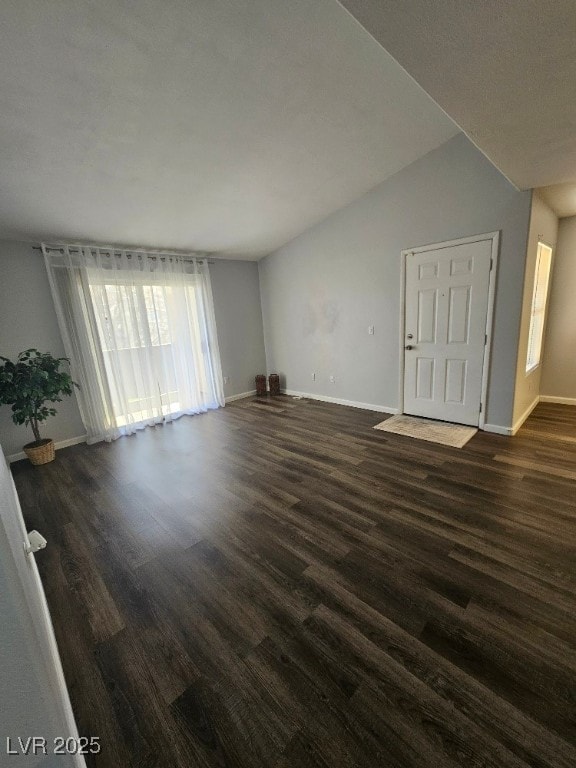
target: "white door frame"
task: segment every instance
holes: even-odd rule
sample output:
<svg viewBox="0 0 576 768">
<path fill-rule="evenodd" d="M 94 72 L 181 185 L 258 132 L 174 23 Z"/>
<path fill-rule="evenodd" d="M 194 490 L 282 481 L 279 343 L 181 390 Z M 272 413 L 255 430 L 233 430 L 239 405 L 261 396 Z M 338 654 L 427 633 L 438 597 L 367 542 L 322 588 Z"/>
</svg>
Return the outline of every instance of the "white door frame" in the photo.
<svg viewBox="0 0 576 768">
<path fill-rule="evenodd" d="M 36 651 L 35 662 L 37 679 L 47 688 L 41 691 L 51 709 L 54 725 L 58 730 L 55 735 L 60 735 L 65 738 L 72 737 L 78 745 L 79 736 L 62 667 L 58 648 L 45 594 L 33 553 L 27 553 L 24 548 L 29 542 L 14 481 L 0 445 L 0 524 L 7 541 L 14 569 L 18 577 L 25 603 L 22 607 L 23 611 L 28 609 L 24 620 L 29 620 L 30 626 L 31 647 Z M 64 759 L 64 765 L 72 765 L 76 768 L 86 768 L 85 757 L 79 752 L 75 753 L 71 752 Z M 5 749 L 7 743 L 2 743 L 0 749 Z"/>
<path fill-rule="evenodd" d="M 479 416 L 479 428 L 483 429 L 486 421 L 488 378 L 490 364 L 493 328 L 500 231 L 487 233 L 401 250 L 400 317 L 400 332 L 399 343 L 400 357 L 399 374 L 398 413 L 404 413 L 405 342 L 406 273 L 406 260 L 409 255 L 483 241 L 491 241 L 491 268 L 489 278 L 488 303 L 486 325 L 486 342 L 484 350 L 481 396 L 481 410 Z"/>
</svg>

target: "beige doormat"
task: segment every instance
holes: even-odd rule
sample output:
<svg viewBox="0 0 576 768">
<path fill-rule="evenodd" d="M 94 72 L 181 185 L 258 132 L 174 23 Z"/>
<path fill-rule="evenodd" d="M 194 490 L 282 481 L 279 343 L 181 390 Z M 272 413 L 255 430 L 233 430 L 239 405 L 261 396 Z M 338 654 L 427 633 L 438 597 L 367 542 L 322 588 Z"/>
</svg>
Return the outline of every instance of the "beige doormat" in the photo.
<svg viewBox="0 0 576 768">
<path fill-rule="evenodd" d="M 373 428 L 390 432 L 452 447 L 461 448 L 477 433 L 477 428 L 410 416 L 401 414 L 394 416 L 378 424 Z"/>
</svg>

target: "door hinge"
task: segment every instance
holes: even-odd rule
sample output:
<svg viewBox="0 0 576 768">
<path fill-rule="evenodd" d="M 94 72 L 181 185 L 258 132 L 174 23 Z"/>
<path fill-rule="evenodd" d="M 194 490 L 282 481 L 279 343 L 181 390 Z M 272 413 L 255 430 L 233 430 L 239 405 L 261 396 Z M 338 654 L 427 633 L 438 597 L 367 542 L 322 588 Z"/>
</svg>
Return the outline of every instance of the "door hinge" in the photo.
<svg viewBox="0 0 576 768">
<path fill-rule="evenodd" d="M 483 404 L 481 403 L 480 402 L 479 411 L 481 413 L 483 409 Z"/>
<path fill-rule="evenodd" d="M 493 267 L 493 262 L 494 264 L 492 257 L 490 260 L 490 271 L 492 271 Z"/>
<path fill-rule="evenodd" d="M 485 334 L 485 347 L 487 344 L 487 334 Z"/>
</svg>

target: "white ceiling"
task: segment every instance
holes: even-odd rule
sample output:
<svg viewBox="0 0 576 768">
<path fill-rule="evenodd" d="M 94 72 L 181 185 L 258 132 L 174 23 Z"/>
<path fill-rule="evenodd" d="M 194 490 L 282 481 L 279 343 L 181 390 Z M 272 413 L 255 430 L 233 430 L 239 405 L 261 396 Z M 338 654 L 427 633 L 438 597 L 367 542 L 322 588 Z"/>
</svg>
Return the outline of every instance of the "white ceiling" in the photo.
<svg viewBox="0 0 576 768">
<path fill-rule="evenodd" d="M 210 251 L 230 256 L 258 259 L 453 136 L 459 130 L 377 42 L 334 0 L 58 0 L 3 0 L 0 33 L 0 165 L 2 176 L 0 237 L 25 240 L 64 239 Z"/>
<path fill-rule="evenodd" d="M 553 209 L 560 218 L 573 216 L 576 215 L 576 183 L 568 183 L 564 184 L 553 185 L 539 188 L 538 191 L 543 200 Z"/>
<path fill-rule="evenodd" d="M 480 0 L 473 2 L 454 0 L 341 0 L 342 4 L 359 20 L 455 121 L 502 172 L 521 189 L 571 182 L 576 183 L 576 3 L 572 0 Z"/>
</svg>

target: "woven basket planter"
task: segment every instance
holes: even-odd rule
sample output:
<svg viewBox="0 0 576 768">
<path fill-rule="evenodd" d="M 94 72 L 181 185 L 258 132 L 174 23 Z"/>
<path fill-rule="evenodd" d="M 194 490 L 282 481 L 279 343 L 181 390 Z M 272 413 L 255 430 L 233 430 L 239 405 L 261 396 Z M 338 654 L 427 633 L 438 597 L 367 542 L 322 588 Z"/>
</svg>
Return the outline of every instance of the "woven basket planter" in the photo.
<svg viewBox="0 0 576 768">
<path fill-rule="evenodd" d="M 39 442 L 30 443 L 24 446 L 23 449 L 26 455 L 32 464 L 36 466 L 48 463 L 55 459 L 55 447 L 53 439 L 46 439 Z"/>
</svg>

